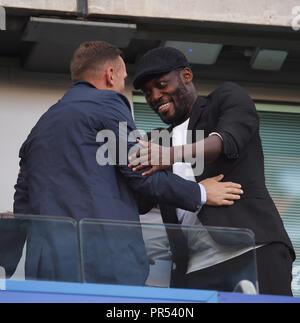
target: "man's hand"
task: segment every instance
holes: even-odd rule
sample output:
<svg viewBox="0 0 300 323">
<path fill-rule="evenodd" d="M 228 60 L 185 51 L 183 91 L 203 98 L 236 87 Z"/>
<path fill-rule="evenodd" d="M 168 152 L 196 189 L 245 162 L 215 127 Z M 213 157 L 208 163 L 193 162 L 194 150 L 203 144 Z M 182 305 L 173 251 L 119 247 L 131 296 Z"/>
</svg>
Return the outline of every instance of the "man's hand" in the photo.
<svg viewBox="0 0 300 323">
<path fill-rule="evenodd" d="M 140 149 L 137 154 L 135 154 L 129 157 L 130 164 L 127 166 L 134 171 L 138 171 L 142 169 L 148 168 L 151 164 L 152 168 L 151 169 L 143 173 L 142 176 L 146 176 L 156 172 L 162 170 L 168 169 L 174 162 L 174 147 L 165 147 L 149 142 L 148 143 L 140 140 L 138 140 L 139 144 L 145 149 Z"/>
<path fill-rule="evenodd" d="M 229 182 L 221 182 L 225 176 L 223 174 L 213 178 L 208 178 L 199 183 L 205 187 L 207 196 L 207 201 L 206 205 L 211 206 L 230 206 L 234 204 L 234 201 L 240 200 L 242 194 L 244 193 L 240 184 Z"/>
</svg>

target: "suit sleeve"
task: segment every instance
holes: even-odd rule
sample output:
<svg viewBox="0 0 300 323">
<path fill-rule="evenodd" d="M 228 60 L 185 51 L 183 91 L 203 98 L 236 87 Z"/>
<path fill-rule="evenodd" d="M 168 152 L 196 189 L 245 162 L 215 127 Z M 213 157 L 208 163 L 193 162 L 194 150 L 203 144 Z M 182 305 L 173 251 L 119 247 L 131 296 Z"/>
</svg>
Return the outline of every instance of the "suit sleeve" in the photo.
<svg viewBox="0 0 300 323">
<path fill-rule="evenodd" d="M 23 224 L 19 219 L 13 217 L 10 219 L 0 219 L 0 266 L 4 267 L 8 279 L 13 275 L 22 256 L 22 253 L 26 238 L 27 234 L 26 229 Z M 24 147 L 22 147 L 20 151 L 21 162 L 20 163 L 21 168 L 21 172 L 18 176 L 17 183 L 15 187 L 14 204 L 14 214 L 28 214 L 28 192 L 25 177 L 26 179 L 26 171 L 23 153 Z"/>
<path fill-rule="evenodd" d="M 27 234 L 26 232 L 26 228 L 19 219 L 14 219 L 13 217 L 10 219 L 0 219 L 0 266 L 4 268 L 6 273 L 6 278 L 10 278 L 14 273 L 20 261 Z"/>
<path fill-rule="evenodd" d="M 141 215 L 147 214 L 149 212 L 156 206 L 157 206 L 157 203 L 153 200 L 155 199 L 147 198 L 143 195 L 137 194 L 135 194 L 135 198 L 137 202 L 139 213 Z"/>
<path fill-rule="evenodd" d="M 20 163 L 20 172 L 17 179 L 17 184 L 15 185 L 14 206 L 14 213 L 17 214 L 28 214 L 29 210 L 29 200 L 28 189 L 26 179 L 26 167 L 24 149 L 24 145 L 23 145 L 20 151 L 20 153 L 19 157 L 21 158 Z"/>
<path fill-rule="evenodd" d="M 128 154 L 130 149 L 138 143 L 129 141 L 130 132 L 137 131 L 131 114 L 129 104 L 125 97 L 117 94 L 113 94 L 104 102 L 105 110 L 105 119 L 103 122 L 105 129 L 112 130 L 117 139 L 117 147 L 124 147 L 116 150 L 118 150 L 117 156 L 118 170 L 126 179 L 127 183 L 134 192 L 144 196 L 148 199 L 153 199 L 156 204 L 163 203 L 171 205 L 175 207 L 195 212 L 201 209 L 201 193 L 199 185 L 195 182 L 187 181 L 168 171 L 161 171 L 145 177 L 141 176 L 144 170 L 139 172 L 133 172 L 128 166 Z M 120 163 L 120 150 L 125 150 L 127 155 Z M 120 128 L 120 122 L 124 124 Z"/>
<path fill-rule="evenodd" d="M 243 151 L 259 128 L 259 117 L 253 101 L 243 89 L 237 85 L 232 83 L 225 83 L 219 90 L 218 102 L 219 114 L 219 120 L 215 132 L 219 133 L 222 137 L 224 146 L 223 151 L 228 159 L 238 159 Z"/>
</svg>

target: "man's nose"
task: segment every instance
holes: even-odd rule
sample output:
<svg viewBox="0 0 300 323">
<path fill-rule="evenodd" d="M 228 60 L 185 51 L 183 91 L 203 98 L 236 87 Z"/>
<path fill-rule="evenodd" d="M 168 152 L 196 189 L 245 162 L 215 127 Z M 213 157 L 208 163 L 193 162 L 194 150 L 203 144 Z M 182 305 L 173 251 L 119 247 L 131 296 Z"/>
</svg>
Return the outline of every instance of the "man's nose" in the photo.
<svg viewBox="0 0 300 323">
<path fill-rule="evenodd" d="M 153 88 L 152 91 L 151 96 L 151 100 L 152 102 L 156 102 L 161 99 L 162 95 L 161 91 L 159 89 Z"/>
</svg>

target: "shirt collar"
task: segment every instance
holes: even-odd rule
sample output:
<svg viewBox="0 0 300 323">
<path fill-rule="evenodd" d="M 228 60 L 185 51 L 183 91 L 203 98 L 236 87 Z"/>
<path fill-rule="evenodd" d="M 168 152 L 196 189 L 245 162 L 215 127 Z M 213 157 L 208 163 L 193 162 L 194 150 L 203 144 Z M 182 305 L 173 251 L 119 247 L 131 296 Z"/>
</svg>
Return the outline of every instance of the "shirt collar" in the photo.
<svg viewBox="0 0 300 323">
<path fill-rule="evenodd" d="M 81 85 L 85 85 L 93 88 L 97 88 L 95 86 L 88 82 L 84 80 L 78 80 L 80 81 L 75 81 L 73 84 L 73 86 Z"/>
<path fill-rule="evenodd" d="M 188 119 L 182 123 L 173 128 L 173 131 L 179 129 L 181 130 L 179 131 L 183 131 L 188 129 L 189 121 L 190 123 L 190 118 Z"/>
<path fill-rule="evenodd" d="M 193 129 L 195 126 L 201 115 L 202 109 L 205 106 L 206 102 L 205 97 L 203 97 L 199 96 L 193 106 L 191 115 L 189 119 L 188 130 L 193 130 Z M 172 125 L 167 129 L 170 132 L 172 132 L 174 128 Z M 186 120 L 185 122 L 187 122 Z"/>
</svg>

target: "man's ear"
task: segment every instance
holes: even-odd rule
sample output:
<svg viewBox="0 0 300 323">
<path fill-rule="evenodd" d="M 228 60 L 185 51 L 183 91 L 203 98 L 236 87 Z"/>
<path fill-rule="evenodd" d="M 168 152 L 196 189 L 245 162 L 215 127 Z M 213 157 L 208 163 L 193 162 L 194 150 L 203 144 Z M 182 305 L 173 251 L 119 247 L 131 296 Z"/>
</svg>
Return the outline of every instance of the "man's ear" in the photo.
<svg viewBox="0 0 300 323">
<path fill-rule="evenodd" d="M 189 68 L 184 68 L 184 69 L 181 73 L 182 81 L 186 84 L 188 84 L 192 82 L 193 80 L 193 73 L 191 69 Z"/>
<path fill-rule="evenodd" d="M 114 68 L 111 66 L 109 67 L 105 70 L 105 78 L 107 86 L 110 88 L 114 86 Z"/>
</svg>

